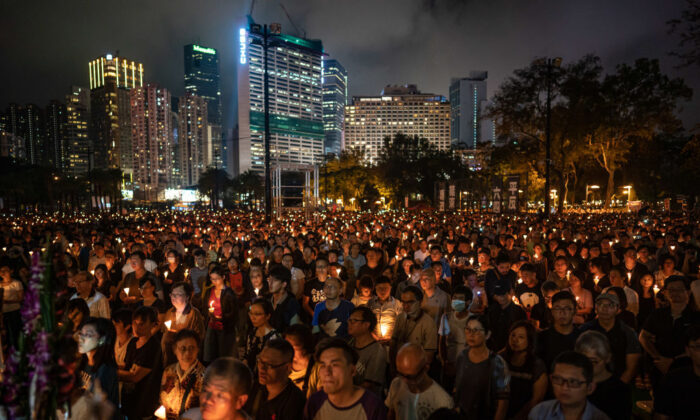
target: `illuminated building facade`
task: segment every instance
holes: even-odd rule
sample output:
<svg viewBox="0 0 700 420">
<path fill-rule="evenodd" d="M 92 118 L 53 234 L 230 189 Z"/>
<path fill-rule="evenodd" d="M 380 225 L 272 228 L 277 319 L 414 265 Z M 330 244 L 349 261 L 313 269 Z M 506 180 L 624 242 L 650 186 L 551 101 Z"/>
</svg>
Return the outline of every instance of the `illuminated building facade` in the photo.
<svg viewBox="0 0 700 420">
<path fill-rule="evenodd" d="M 304 39 L 281 33 L 280 24 L 271 24 L 269 31 L 268 65 L 271 163 L 315 164 L 320 162 L 324 149 L 325 134 L 323 124 L 322 93 L 322 63 L 323 47 L 321 41 Z M 264 175 L 264 69 L 262 39 L 262 26 L 251 23 L 248 28 L 240 28 L 239 35 L 238 77 L 238 111 L 239 133 L 238 144 L 239 172 L 251 170 L 260 175 Z"/>
<path fill-rule="evenodd" d="M 344 148 L 343 135 L 344 113 L 348 95 L 347 91 L 348 87 L 348 81 L 347 72 L 343 66 L 336 60 L 323 60 L 323 116 L 325 137 L 324 146 L 324 154 L 330 154 L 339 155 Z"/>
<path fill-rule="evenodd" d="M 90 132 L 92 159 L 95 167 L 106 168 L 121 168 L 127 175 L 133 170 L 131 140 L 131 124 L 129 120 L 131 115 L 129 90 L 134 88 L 143 86 L 143 65 L 134 61 L 108 54 L 89 61 L 89 75 L 91 119 L 89 128 Z"/>
<path fill-rule="evenodd" d="M 65 99 L 66 105 L 66 116 L 65 145 L 66 157 L 64 167 L 65 172 L 72 176 L 78 176 L 87 173 L 90 167 L 89 158 L 88 128 L 90 108 L 90 95 L 89 90 L 83 87 L 73 86 L 69 94 L 67 94 Z"/>
<path fill-rule="evenodd" d="M 364 153 L 365 162 L 375 164 L 384 145 L 384 137 L 393 138 L 397 133 L 424 138 L 441 150 L 450 149 L 450 105 L 445 97 L 433 94 L 421 93 L 415 85 L 387 86 L 379 96 L 354 96 L 352 104 L 345 108 L 345 148 L 359 150 Z"/>
<path fill-rule="evenodd" d="M 56 100 L 51 100 L 45 111 L 46 123 L 46 134 L 42 152 L 42 162 L 45 166 L 49 166 L 61 170 L 65 168 L 67 157 L 66 129 L 67 121 L 67 112 L 66 105 Z"/>
<path fill-rule="evenodd" d="M 130 90 L 131 112 L 131 140 L 133 151 L 133 177 L 134 199 L 156 200 L 159 193 L 170 187 L 172 166 L 173 133 L 170 101 L 171 97 L 169 90 L 150 83 Z"/>
<path fill-rule="evenodd" d="M 488 104 L 487 99 L 487 71 L 471 71 L 469 77 L 451 79 L 450 88 L 451 118 L 451 138 L 454 149 L 475 149 L 480 142 L 491 142 L 495 141 L 494 124 L 491 120 L 482 116 Z"/>
<path fill-rule="evenodd" d="M 179 177 L 178 186 L 184 188 L 197 185 L 201 174 L 208 165 L 207 158 L 210 154 L 210 131 L 207 119 L 208 112 L 207 101 L 203 98 L 191 93 L 187 93 L 179 99 L 179 105 L 178 118 L 179 122 L 178 133 L 178 147 L 177 153 Z"/>
</svg>

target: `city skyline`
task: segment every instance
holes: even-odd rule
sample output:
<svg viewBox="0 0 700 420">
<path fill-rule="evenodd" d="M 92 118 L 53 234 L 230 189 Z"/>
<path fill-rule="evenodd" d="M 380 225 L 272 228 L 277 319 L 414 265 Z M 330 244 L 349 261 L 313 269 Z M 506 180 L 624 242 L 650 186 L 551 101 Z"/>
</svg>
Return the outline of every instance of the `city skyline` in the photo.
<svg viewBox="0 0 700 420">
<path fill-rule="evenodd" d="M 475 68 L 489 71 L 489 97 L 514 69 L 526 66 L 536 56 L 563 56 L 565 64 L 589 52 L 600 55 L 608 72 L 616 65 L 640 57 L 659 58 L 664 71 L 670 75 L 684 77 L 691 87 L 700 88 L 700 76 L 690 69 L 676 70 L 678 61 L 667 53 L 676 46 L 677 39 L 667 33 L 666 21 L 679 16 L 685 2 L 590 2 L 584 5 L 561 4 L 554 2 L 506 7 L 498 3 L 483 5 L 454 1 L 358 3 L 355 11 L 341 2 L 285 2 L 294 23 L 289 21 L 277 4 L 257 2 L 253 15 L 256 21 L 264 23 L 280 22 L 284 32 L 305 31 L 307 38 L 323 39 L 326 52 L 344 64 L 350 76 L 349 96 L 373 94 L 387 84 L 419 84 L 422 89 L 447 96 L 451 78 L 460 77 Z M 2 5 L 1 24 L 13 37 L 2 37 L 0 49 L 9 62 L 21 64 L 2 68 L 3 80 L 17 80 L 0 90 L 0 108 L 12 102 L 43 106 L 53 99 L 63 99 L 72 85 L 90 86 L 83 63 L 101 55 L 119 53 L 144 64 L 147 81 L 158 83 L 180 97 L 184 93 L 182 79 L 183 45 L 196 43 L 216 48 L 221 54 L 221 82 L 224 128 L 231 129 L 236 120 L 236 77 L 237 33 L 250 6 L 249 2 L 223 2 L 211 1 L 193 8 L 182 2 L 170 2 L 156 23 L 147 11 L 163 4 L 155 2 L 146 6 L 127 3 L 117 7 L 88 4 L 77 9 L 77 3 L 70 2 L 58 10 L 50 2 L 40 6 L 11 2 Z M 685 105 L 682 115 L 687 127 L 696 123 L 700 101 L 696 99 Z M 72 30 L 55 40 L 37 35 L 67 22 Z M 21 16 L 32 11 L 28 7 L 42 10 L 30 22 Z M 123 26 L 123 16 L 131 13 L 134 22 Z M 129 29 L 149 27 L 149 33 Z M 389 12 L 392 24 L 387 26 L 385 17 Z M 342 23 L 334 16 L 343 16 Z"/>
</svg>

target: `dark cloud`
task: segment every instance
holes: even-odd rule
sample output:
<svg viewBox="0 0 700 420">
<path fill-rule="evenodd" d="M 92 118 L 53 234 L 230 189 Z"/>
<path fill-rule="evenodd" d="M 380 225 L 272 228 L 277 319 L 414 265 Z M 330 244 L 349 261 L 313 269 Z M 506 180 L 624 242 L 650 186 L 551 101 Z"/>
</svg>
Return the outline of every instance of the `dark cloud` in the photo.
<svg viewBox="0 0 700 420">
<path fill-rule="evenodd" d="M 684 1 L 633 0 L 545 1 L 404 0 L 282 0 L 295 24 L 311 38 L 321 38 L 329 55 L 340 60 L 349 69 L 350 95 L 377 94 L 386 84 L 415 83 L 424 91 L 446 94 L 450 78 L 466 75 L 471 70 L 488 70 L 490 94 L 516 68 L 524 66 L 536 56 L 562 56 L 565 60 L 575 60 L 587 53 L 600 55 L 607 70 L 638 57 L 660 58 L 664 72 L 684 79 L 697 91 L 700 86 L 698 69 L 675 70 L 677 61 L 667 54 L 677 43 L 667 32 L 666 20 L 680 16 Z M 45 104 L 50 98 L 62 98 L 71 84 L 87 85 L 87 61 L 104 53 L 120 50 L 121 55 L 144 62 L 147 79 L 169 88 L 176 96 L 183 93 L 183 45 L 194 41 L 219 49 L 221 54 L 222 86 L 227 124 L 235 122 L 235 70 L 237 47 L 237 28 L 242 26 L 251 1 L 202 0 L 198 2 L 179 0 L 108 1 L 104 0 L 43 1 L 3 0 L 0 4 L 0 81 L 0 108 L 12 101 Z M 260 22 L 281 22 L 286 33 L 295 31 L 276 0 L 256 0 L 253 16 Z M 687 125 L 699 122 L 700 100 L 697 96 L 682 114 Z"/>
</svg>

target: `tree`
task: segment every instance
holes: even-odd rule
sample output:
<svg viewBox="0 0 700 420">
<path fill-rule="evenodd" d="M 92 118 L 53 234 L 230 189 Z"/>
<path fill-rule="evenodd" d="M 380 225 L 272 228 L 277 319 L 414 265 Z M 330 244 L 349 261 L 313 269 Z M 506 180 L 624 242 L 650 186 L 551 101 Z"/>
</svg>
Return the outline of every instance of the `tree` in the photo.
<svg viewBox="0 0 700 420">
<path fill-rule="evenodd" d="M 588 135 L 589 150 L 594 159 L 608 175 L 605 206 L 609 206 L 614 192 L 615 174 L 625 162 L 634 141 L 647 141 L 660 133 L 675 133 L 682 129 L 681 122 L 675 114 L 678 100 L 682 99 L 689 100 L 692 92 L 681 79 L 671 79 L 661 73 L 658 61 L 644 58 L 636 61 L 633 66 L 625 64 L 618 65 L 615 73 L 605 77 L 600 87 L 600 98 L 595 109 L 589 110 L 601 118 L 597 128 Z"/>
<path fill-rule="evenodd" d="M 379 191 L 389 198 L 390 202 L 397 206 L 403 202 L 403 198 L 411 194 L 420 194 L 432 203 L 435 182 L 466 178 L 469 174 L 468 168 L 449 150 L 440 150 L 425 139 L 416 137 L 410 137 L 398 132 L 393 139 L 386 137 L 376 167 Z"/>
<path fill-rule="evenodd" d="M 262 177 L 251 170 L 248 170 L 234 178 L 231 182 L 233 192 L 238 195 L 238 201 L 243 202 L 243 198 L 245 195 L 245 204 L 252 210 L 254 201 L 263 197 L 264 193 L 264 183 Z"/>
<path fill-rule="evenodd" d="M 348 149 L 341 153 L 338 158 L 327 160 L 325 165 L 320 171 L 321 176 L 325 178 L 320 184 L 321 194 L 333 200 L 342 199 L 344 204 L 348 207 L 348 203 L 353 207 L 366 199 L 370 199 L 365 192 L 369 193 L 377 185 L 378 181 L 374 170 L 363 165 L 364 156 L 360 150 L 354 149 Z"/>
<path fill-rule="evenodd" d="M 208 196 L 210 199 L 210 205 L 212 209 L 218 206 L 219 199 L 230 185 L 231 181 L 226 171 L 218 168 L 208 167 L 200 176 L 198 186 L 198 190 L 200 194 Z"/>
<path fill-rule="evenodd" d="M 671 55 L 675 56 L 681 60 L 680 67 L 700 66 L 700 0 L 686 0 L 687 7 L 682 13 L 680 19 L 673 19 L 668 22 L 670 33 L 679 35 L 680 39 L 676 50 L 672 51 Z"/>
</svg>

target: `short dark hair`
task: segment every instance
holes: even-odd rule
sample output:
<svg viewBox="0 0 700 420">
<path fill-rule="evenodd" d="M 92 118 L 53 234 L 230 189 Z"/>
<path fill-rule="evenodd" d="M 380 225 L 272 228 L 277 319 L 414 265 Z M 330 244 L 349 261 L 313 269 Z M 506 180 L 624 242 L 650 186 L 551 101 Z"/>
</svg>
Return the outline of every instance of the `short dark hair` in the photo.
<svg viewBox="0 0 700 420">
<path fill-rule="evenodd" d="M 465 327 L 471 320 L 477 321 L 481 324 L 485 331 L 484 332 L 485 334 L 489 332 L 491 330 L 490 327 L 490 322 L 488 317 L 484 314 L 473 314 L 467 318 L 467 322 L 465 323 Z"/>
<path fill-rule="evenodd" d="M 471 289 L 466 286 L 462 284 L 458 284 L 453 290 L 452 293 L 453 297 L 456 294 L 461 294 L 465 295 L 465 301 L 469 301 L 473 299 L 473 293 Z"/>
<path fill-rule="evenodd" d="M 214 377 L 227 379 L 231 387 L 230 392 L 233 391 L 240 395 L 246 395 L 250 392 L 252 384 L 252 375 L 249 368 L 243 363 L 232 357 L 222 357 L 215 360 L 210 364 L 205 372 L 204 379 L 204 384 L 206 384 Z"/>
<path fill-rule="evenodd" d="M 146 257 L 143 251 L 137 250 L 139 251 L 132 252 L 130 256 L 130 258 L 134 256 L 140 257 L 139 258 L 143 261 L 147 260 L 146 259 Z"/>
<path fill-rule="evenodd" d="M 173 348 L 179 341 L 192 338 L 197 343 L 198 349 L 200 346 L 200 339 L 199 335 L 194 330 L 188 329 L 183 329 L 177 332 L 172 343 Z"/>
<path fill-rule="evenodd" d="M 325 338 L 318 343 L 316 350 L 315 358 L 318 362 L 322 353 L 329 349 L 340 349 L 344 355 L 348 363 L 354 365 L 358 362 L 358 355 L 354 348 L 353 348 L 345 341 L 339 338 Z"/>
<path fill-rule="evenodd" d="M 576 298 L 575 297 L 570 291 L 564 290 L 565 291 L 560 291 L 554 294 L 552 297 L 551 302 L 553 306 L 556 302 L 566 300 L 570 301 L 574 307 L 575 309 L 577 304 L 576 302 Z"/>
<path fill-rule="evenodd" d="M 626 295 L 626 294 L 623 288 L 613 286 L 613 287 L 608 288 L 607 293 L 614 293 L 618 298 L 619 302 L 619 306 L 621 310 L 625 310 L 627 308 L 628 302 Z"/>
<path fill-rule="evenodd" d="M 279 281 L 283 283 L 287 283 L 289 286 L 291 282 L 291 271 L 287 268 L 280 265 L 276 265 L 270 270 L 269 277 L 274 278 Z"/>
<path fill-rule="evenodd" d="M 423 294 L 421 290 L 421 289 L 414 285 L 409 285 L 402 291 L 402 295 L 403 294 L 408 292 L 413 294 L 417 301 L 421 302 L 423 298 Z"/>
<path fill-rule="evenodd" d="M 549 291 L 558 291 L 559 289 L 558 285 L 553 281 L 549 280 L 547 281 L 546 281 L 542 284 L 541 289 L 543 293 Z"/>
<path fill-rule="evenodd" d="M 312 354 L 314 350 L 313 340 L 314 341 L 312 332 L 309 326 L 305 324 L 294 324 L 287 327 L 284 331 L 283 336 L 286 338 L 291 336 L 296 338 L 300 341 L 302 346 L 307 354 Z"/>
<path fill-rule="evenodd" d="M 536 269 L 534 265 L 530 263 L 525 263 L 521 265 L 519 270 L 522 271 L 534 273 L 536 273 Z"/>
<path fill-rule="evenodd" d="M 271 315 L 274 310 L 270 301 L 262 297 L 257 297 L 259 298 L 254 299 L 251 305 L 260 305 L 265 313 L 265 315 Z"/>
<path fill-rule="evenodd" d="M 508 255 L 504 252 L 502 252 L 498 254 L 495 260 L 495 264 L 498 265 L 504 263 L 510 263 L 510 259 Z"/>
<path fill-rule="evenodd" d="M 157 322 L 157 314 L 156 310 L 152 307 L 148 306 L 141 306 L 135 310 L 132 317 L 132 321 L 138 319 L 146 321 L 149 321 L 153 323 Z"/>
<path fill-rule="evenodd" d="M 133 311 L 128 308 L 121 308 L 111 313 L 111 320 L 114 322 L 119 322 L 126 326 L 131 326 L 132 320 Z"/>
<path fill-rule="evenodd" d="M 184 291 L 188 298 L 192 297 L 193 290 L 193 286 L 189 283 L 184 281 L 181 281 L 177 282 L 172 286 L 171 291 L 172 291 L 178 288 L 182 287 Z"/>
<path fill-rule="evenodd" d="M 279 338 L 275 338 L 268 340 L 264 347 L 272 349 L 279 351 L 287 362 L 292 362 L 294 355 L 294 350 L 291 344 L 287 341 L 283 339 Z"/>
<path fill-rule="evenodd" d="M 376 316 L 372 310 L 365 306 L 357 306 L 351 313 L 357 313 L 357 312 L 361 313 L 363 321 L 369 323 L 369 327 L 368 331 L 373 332 L 375 329 L 377 324 L 377 320 Z"/>
<path fill-rule="evenodd" d="M 582 354 L 574 351 L 564 351 L 557 356 L 552 363 L 551 370 L 553 373 L 557 364 L 566 364 L 581 368 L 583 372 L 583 375 L 587 383 L 591 383 L 593 380 L 593 367 L 589 358 Z"/>
<path fill-rule="evenodd" d="M 366 288 L 373 289 L 374 287 L 374 283 L 372 277 L 368 275 L 363 275 L 359 280 L 359 288 Z"/>
<path fill-rule="evenodd" d="M 377 278 L 374 284 L 375 287 L 380 284 L 391 284 L 391 280 L 389 277 L 382 275 Z"/>
</svg>

